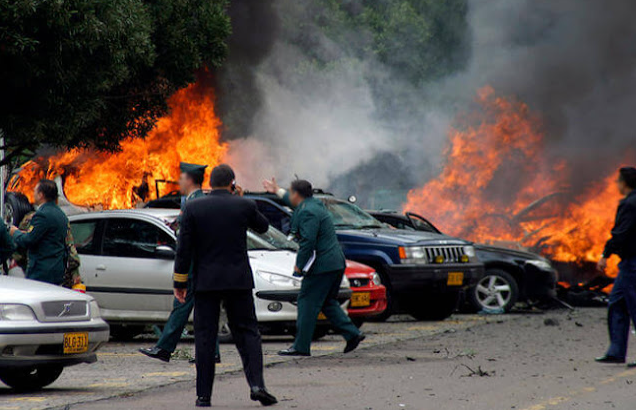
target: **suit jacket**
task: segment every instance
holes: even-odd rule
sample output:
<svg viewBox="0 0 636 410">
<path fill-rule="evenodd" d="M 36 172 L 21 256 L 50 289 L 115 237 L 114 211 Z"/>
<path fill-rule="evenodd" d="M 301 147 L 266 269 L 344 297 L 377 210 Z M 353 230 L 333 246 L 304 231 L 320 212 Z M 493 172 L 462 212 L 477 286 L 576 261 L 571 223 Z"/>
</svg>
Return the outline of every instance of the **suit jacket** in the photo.
<svg viewBox="0 0 636 410">
<path fill-rule="evenodd" d="M 636 190 L 634 190 L 622 200 L 620 202 L 617 210 L 614 227 L 611 232 L 613 237 L 606 243 L 603 255 L 606 257 L 616 254 L 623 260 L 636 257 Z"/>
<path fill-rule="evenodd" d="M 248 199 L 233 195 L 225 190 L 214 190 L 208 196 L 188 201 L 185 206 L 180 229 L 175 266 L 175 287 L 185 289 L 191 262 L 193 266 L 193 285 L 196 292 L 207 291 L 252 289 L 254 285 L 247 249 L 247 230 L 252 229 L 259 233 L 267 232 L 269 225 L 267 219 L 259 212 L 255 203 Z"/>
<path fill-rule="evenodd" d="M 291 223 L 291 232 L 298 238 L 299 246 L 295 265 L 308 274 L 316 274 L 344 270 L 346 266 L 346 261 L 338 240 L 330 213 L 321 201 L 312 197 L 304 200 L 294 211 Z M 288 193 L 284 197 L 285 202 L 290 205 Z"/>
<path fill-rule="evenodd" d="M 13 238 L 16 245 L 27 250 L 28 262 L 26 273 L 27 278 L 59 285 L 63 284 L 66 265 L 66 260 L 68 256 L 66 242 L 68 230 L 68 219 L 62 210 L 53 202 L 48 202 L 41 205 L 32 218 L 28 232 L 17 231 Z"/>
</svg>

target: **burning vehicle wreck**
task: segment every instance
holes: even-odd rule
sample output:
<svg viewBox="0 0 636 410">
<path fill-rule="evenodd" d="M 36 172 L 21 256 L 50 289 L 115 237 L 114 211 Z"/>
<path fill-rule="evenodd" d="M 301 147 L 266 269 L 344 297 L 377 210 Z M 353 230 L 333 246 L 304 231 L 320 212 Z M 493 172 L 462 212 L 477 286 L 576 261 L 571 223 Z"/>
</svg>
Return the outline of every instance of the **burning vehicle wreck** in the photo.
<svg viewBox="0 0 636 410">
<path fill-rule="evenodd" d="M 556 296 L 556 286 L 558 278 L 558 273 L 548 260 L 541 256 L 533 253 L 512 249 L 481 244 L 474 244 L 477 256 L 485 264 L 485 274 L 478 284 L 467 290 L 466 299 L 475 310 L 500 310 L 508 312 L 513 308 L 518 301 L 537 302 L 552 301 Z M 407 229 L 442 234 L 430 221 L 419 215 L 408 212 L 404 214 L 388 211 L 370 211 L 370 214 L 380 221 L 400 229 Z"/>
</svg>

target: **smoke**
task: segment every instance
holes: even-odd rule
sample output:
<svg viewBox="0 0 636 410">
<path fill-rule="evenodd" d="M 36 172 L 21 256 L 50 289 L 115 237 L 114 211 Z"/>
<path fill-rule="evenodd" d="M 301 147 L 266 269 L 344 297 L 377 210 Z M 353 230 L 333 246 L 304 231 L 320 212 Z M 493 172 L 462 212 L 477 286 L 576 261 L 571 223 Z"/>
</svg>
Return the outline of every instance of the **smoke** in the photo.
<svg viewBox="0 0 636 410">
<path fill-rule="evenodd" d="M 490 84 L 500 96 L 513 96 L 527 103 L 544 121 L 547 157 L 565 159 L 570 166 L 572 187 L 583 186 L 626 161 L 634 162 L 636 87 L 636 27 L 632 20 L 636 13 L 636 1 L 469 0 L 465 19 L 468 29 L 454 51 L 455 71 L 417 83 L 379 60 L 373 53 L 360 52 L 356 45 L 368 43 L 371 33 L 357 27 L 330 27 L 337 35 L 327 37 L 325 27 L 317 24 L 315 16 L 327 12 L 318 0 L 275 0 L 262 7 L 258 1 L 232 1 L 244 11 L 234 14 L 235 28 L 229 63 L 220 77 L 221 85 L 231 78 L 231 90 L 222 91 L 219 99 L 232 107 L 221 113 L 230 138 L 241 138 L 231 144 L 233 156 L 245 169 L 249 186 L 256 187 L 260 175 L 268 171 L 287 183 L 295 174 L 343 195 L 363 193 L 350 190 L 397 186 L 405 189 L 422 185 L 439 171 L 449 125 L 458 112 L 469 110 L 477 89 Z M 417 51 L 418 45 L 408 32 L 393 42 L 406 44 L 394 55 L 395 60 L 409 59 L 409 50 Z M 256 26 L 259 30 L 240 22 L 242 18 L 259 19 L 264 15 L 269 24 Z M 349 0 L 345 12 L 355 15 L 364 5 L 362 0 Z M 456 21 L 457 16 L 440 15 L 442 23 Z M 247 59 L 232 56 L 236 49 L 254 58 Z M 254 12 L 250 7 L 267 8 L 263 15 Z M 236 44 L 258 44 L 251 49 Z M 249 156 L 253 161 L 238 160 Z M 320 61 L 333 61 L 321 66 Z"/>
</svg>

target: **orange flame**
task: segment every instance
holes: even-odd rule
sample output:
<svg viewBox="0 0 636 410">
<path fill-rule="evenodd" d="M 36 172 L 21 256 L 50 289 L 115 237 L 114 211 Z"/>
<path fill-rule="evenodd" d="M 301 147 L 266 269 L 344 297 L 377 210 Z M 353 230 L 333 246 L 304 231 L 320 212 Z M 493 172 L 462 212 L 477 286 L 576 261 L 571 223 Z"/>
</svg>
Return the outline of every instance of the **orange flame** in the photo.
<svg viewBox="0 0 636 410">
<path fill-rule="evenodd" d="M 227 144 L 220 142 L 220 130 L 221 122 L 214 112 L 214 96 L 210 89 L 201 90 L 202 86 L 194 84 L 175 93 L 169 100 L 170 114 L 160 119 L 154 128 L 145 139 L 129 139 L 122 141 L 120 152 L 110 153 L 79 149 L 27 162 L 14 180 L 12 190 L 23 192 L 32 200 L 32 189 L 40 178 L 64 177 L 64 192 L 71 202 L 79 205 L 112 209 L 130 208 L 142 200 L 155 198 L 155 180 L 177 181 L 179 176 L 179 161 L 208 165 L 208 172 L 223 160 L 227 152 Z M 174 187 L 169 184 L 161 183 L 162 194 Z"/>
<path fill-rule="evenodd" d="M 600 256 L 613 224 L 614 215 L 620 196 L 615 186 L 615 174 L 590 185 L 584 194 L 568 197 L 566 179 L 568 168 L 565 162 L 549 158 L 544 149 L 541 122 L 524 103 L 495 96 L 494 89 L 485 86 L 478 94 L 479 109 L 462 120 L 462 130 L 455 126 L 450 130 L 448 146 L 444 154 L 445 164 L 441 173 L 421 188 L 410 191 L 403 209 L 428 215 L 451 235 L 467 238 L 477 242 L 524 246 L 557 261 L 580 263 L 596 261 Z M 617 271 L 617 259 L 612 258 L 608 274 L 615 275 Z"/>
</svg>

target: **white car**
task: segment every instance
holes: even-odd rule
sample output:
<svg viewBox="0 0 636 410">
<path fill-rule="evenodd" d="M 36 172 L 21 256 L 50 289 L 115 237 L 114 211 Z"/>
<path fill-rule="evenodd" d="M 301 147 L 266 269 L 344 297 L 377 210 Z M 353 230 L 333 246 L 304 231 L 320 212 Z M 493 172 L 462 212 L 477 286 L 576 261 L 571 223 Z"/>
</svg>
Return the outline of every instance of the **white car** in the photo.
<svg viewBox="0 0 636 410">
<path fill-rule="evenodd" d="M 109 339 L 109 325 L 100 318 L 100 310 L 95 300 L 90 296 L 46 283 L 26 279 L 4 276 L 0 276 L 0 379 L 6 384 L 18 390 L 34 390 L 53 383 L 60 375 L 64 367 L 81 363 L 92 363 L 97 360 L 95 352 Z"/>
<path fill-rule="evenodd" d="M 168 318 L 173 306 L 173 283 L 172 279 L 176 242 L 176 235 L 172 228 L 179 214 L 179 210 L 159 209 L 137 209 L 94 212 L 69 216 L 77 250 L 81 256 L 81 275 L 89 293 L 98 301 L 103 316 L 110 324 L 113 337 L 122 340 L 129 339 L 140 333 L 146 324 L 163 324 Z M 268 333 L 286 333 L 293 330 L 297 314 L 295 303 L 298 295 L 301 280 L 292 276 L 295 259 L 295 244 L 287 240 L 283 234 L 273 228 L 262 236 L 248 231 L 248 252 L 254 276 L 255 286 L 254 292 L 256 313 L 262 330 Z M 346 309 L 351 292 L 347 278 L 343 282 L 341 294 L 342 306 Z M 226 340 L 230 337 L 222 319 L 221 328 L 221 337 Z"/>
</svg>

